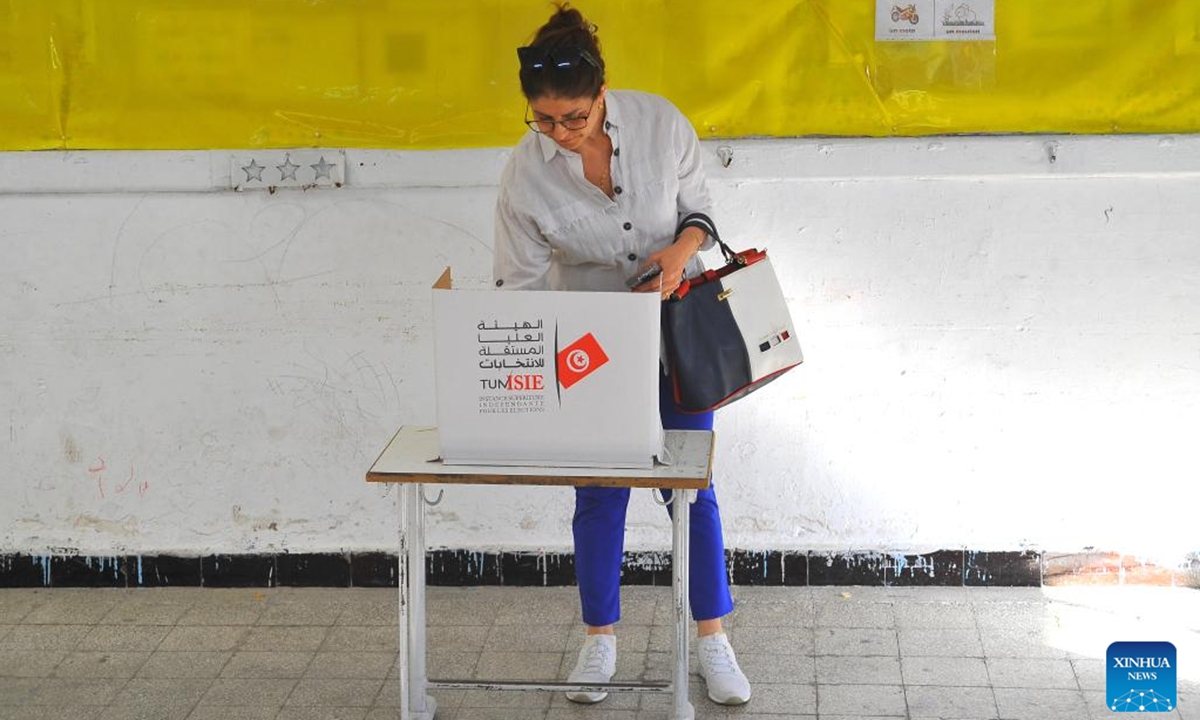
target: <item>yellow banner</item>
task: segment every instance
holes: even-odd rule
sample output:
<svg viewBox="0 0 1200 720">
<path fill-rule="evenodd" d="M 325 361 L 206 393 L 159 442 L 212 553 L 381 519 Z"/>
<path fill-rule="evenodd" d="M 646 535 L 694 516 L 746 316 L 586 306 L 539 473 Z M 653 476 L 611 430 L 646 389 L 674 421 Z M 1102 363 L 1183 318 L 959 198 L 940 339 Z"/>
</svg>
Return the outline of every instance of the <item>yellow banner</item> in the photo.
<svg viewBox="0 0 1200 720">
<path fill-rule="evenodd" d="M 421 149 L 512 145 L 525 130 L 515 51 L 550 14 L 552 6 L 540 0 L 0 0 L 0 150 L 99 148 L 109 149 L 232 148 L 319 146 Z M 760 0 L 749 5 L 715 0 L 596 0 L 575 3 L 599 29 L 612 87 L 642 89 L 668 96 L 689 116 L 702 137 L 1061 132 L 1089 133 L 1200 132 L 1200 3 L 1195 0 L 1110 0 L 1062 3 L 1027 0 L 996 1 L 996 41 L 876 42 L 874 0 Z"/>
</svg>

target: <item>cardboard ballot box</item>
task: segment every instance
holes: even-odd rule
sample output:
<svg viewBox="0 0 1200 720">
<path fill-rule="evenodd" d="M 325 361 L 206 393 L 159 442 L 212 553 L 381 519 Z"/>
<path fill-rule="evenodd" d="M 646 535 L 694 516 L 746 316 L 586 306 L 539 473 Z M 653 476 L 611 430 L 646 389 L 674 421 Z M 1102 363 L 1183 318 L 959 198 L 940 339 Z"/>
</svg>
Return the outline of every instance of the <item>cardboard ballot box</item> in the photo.
<svg viewBox="0 0 1200 720">
<path fill-rule="evenodd" d="M 651 467 L 662 446 L 663 433 L 658 408 L 659 341 L 659 297 L 653 293 L 624 293 L 472 290 L 451 290 L 448 268 L 434 288 L 437 417 L 442 461 L 451 464 L 498 465 L 537 465 L 579 467 Z"/>
</svg>

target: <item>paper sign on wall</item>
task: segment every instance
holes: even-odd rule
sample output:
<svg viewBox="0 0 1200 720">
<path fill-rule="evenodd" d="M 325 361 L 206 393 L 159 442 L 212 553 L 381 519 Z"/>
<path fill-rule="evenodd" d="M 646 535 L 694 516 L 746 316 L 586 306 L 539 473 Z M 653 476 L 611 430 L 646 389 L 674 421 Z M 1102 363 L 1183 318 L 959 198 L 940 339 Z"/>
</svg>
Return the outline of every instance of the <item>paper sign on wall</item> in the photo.
<svg viewBox="0 0 1200 720">
<path fill-rule="evenodd" d="M 995 40 L 994 0 L 935 0 L 935 27 L 934 38 L 942 40 Z"/>
<path fill-rule="evenodd" d="M 932 40 L 934 36 L 934 0 L 876 0 L 876 40 L 885 41 L 901 41 Z"/>
<path fill-rule="evenodd" d="M 876 41 L 983 40 L 995 40 L 994 0 L 876 0 Z"/>
<path fill-rule="evenodd" d="M 434 289 L 437 412 L 442 458 L 449 464 L 651 467 L 662 446 L 662 428 L 658 410 L 659 324 L 660 301 L 655 294 L 632 293 L 556 292 Z"/>
</svg>

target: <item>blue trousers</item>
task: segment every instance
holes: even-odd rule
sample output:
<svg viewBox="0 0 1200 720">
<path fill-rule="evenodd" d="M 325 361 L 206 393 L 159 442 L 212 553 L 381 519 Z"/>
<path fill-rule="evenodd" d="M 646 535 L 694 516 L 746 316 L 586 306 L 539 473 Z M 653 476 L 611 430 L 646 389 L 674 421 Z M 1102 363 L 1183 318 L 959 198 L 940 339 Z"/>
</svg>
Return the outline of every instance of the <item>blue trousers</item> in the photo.
<svg viewBox="0 0 1200 720">
<path fill-rule="evenodd" d="M 591 626 L 606 626 L 620 619 L 620 588 L 626 513 L 631 488 L 577 487 L 573 528 L 576 570 L 584 622 Z M 733 602 L 730 594 L 719 510 L 711 483 L 709 488 L 699 492 L 696 502 L 690 506 L 690 575 L 689 600 L 693 618 L 698 621 L 720 618 L 733 610 Z M 683 414 L 674 409 L 669 381 L 664 377 L 660 379 L 660 410 L 663 427 L 667 429 L 693 429 L 712 430 L 713 413 Z M 664 491 L 665 498 L 671 498 L 671 491 Z M 673 505 L 668 505 L 668 513 L 672 513 Z"/>
</svg>

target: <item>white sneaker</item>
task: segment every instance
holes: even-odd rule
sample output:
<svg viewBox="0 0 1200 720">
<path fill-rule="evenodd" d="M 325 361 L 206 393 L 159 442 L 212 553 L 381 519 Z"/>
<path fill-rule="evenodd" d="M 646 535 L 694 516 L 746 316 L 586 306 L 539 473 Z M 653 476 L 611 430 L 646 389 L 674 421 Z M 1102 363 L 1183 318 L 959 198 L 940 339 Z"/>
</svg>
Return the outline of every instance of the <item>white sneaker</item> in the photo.
<svg viewBox="0 0 1200 720">
<path fill-rule="evenodd" d="M 584 645 L 580 651 L 576 665 L 568 678 L 568 682 L 577 683 L 609 683 L 615 673 L 616 657 L 616 635 L 587 635 Z M 578 703 L 597 703 L 607 698 L 608 692 L 567 692 L 566 696 L 568 700 Z"/>
<path fill-rule="evenodd" d="M 697 638 L 697 652 L 701 675 L 706 681 L 708 696 L 713 702 L 724 705 L 742 705 L 751 699 L 751 688 L 748 680 L 738 665 L 732 648 L 724 632 Z"/>
</svg>

